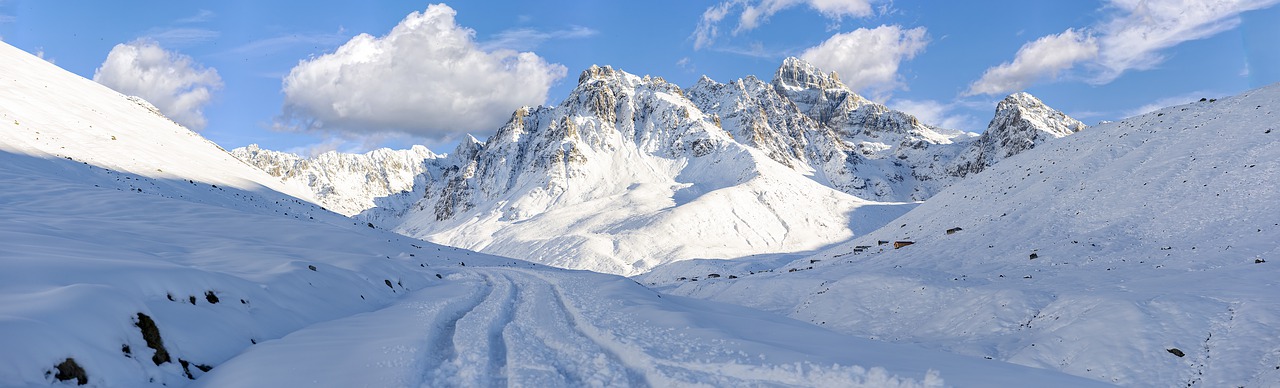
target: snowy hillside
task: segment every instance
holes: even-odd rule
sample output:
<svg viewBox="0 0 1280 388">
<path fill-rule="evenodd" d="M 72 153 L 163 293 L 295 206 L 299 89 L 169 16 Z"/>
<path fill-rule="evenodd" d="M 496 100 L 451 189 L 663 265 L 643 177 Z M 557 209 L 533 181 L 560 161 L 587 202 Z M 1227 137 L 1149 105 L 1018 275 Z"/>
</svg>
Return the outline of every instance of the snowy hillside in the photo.
<svg viewBox="0 0 1280 388">
<path fill-rule="evenodd" d="M 293 154 L 261 149 L 256 144 L 231 150 L 231 154 L 237 158 L 259 168 L 298 190 L 312 192 L 318 202 L 330 210 L 344 215 L 351 216 L 378 205 L 375 200 L 400 193 L 413 191 L 416 186 L 421 186 L 438 174 L 440 169 L 436 160 L 442 157 L 419 145 L 406 150 L 379 149 L 363 154 L 348 154 L 331 151 L 309 158 L 304 158 Z"/>
<path fill-rule="evenodd" d="M 0 118 L 13 127 L 0 135 L 0 337 L 0 386 L 293 386 L 548 385 L 893 386 L 993 385 L 1087 386 L 1090 382 L 1059 373 L 840 335 L 816 326 L 741 307 L 658 294 L 623 277 L 563 270 L 421 242 L 361 224 L 272 190 L 288 188 L 231 158 L 224 151 L 129 100 L 0 42 L 0 72 L 7 87 L 0 88 Z"/>
<path fill-rule="evenodd" d="M 565 267 L 634 275 L 661 263 L 694 258 L 730 258 L 755 254 L 814 250 L 878 228 L 910 208 L 911 204 L 882 204 L 862 199 L 897 201 L 923 200 L 964 175 L 1040 143 L 1079 130 L 1080 123 L 1024 94 L 1005 100 L 984 137 L 936 128 L 858 96 L 833 76 L 797 59 L 788 58 L 768 84 L 752 76 L 723 85 L 706 78 L 685 91 L 657 77 L 640 77 L 607 67 L 592 67 L 581 75 L 578 86 L 559 107 L 521 108 L 494 136 L 484 142 L 468 139 L 446 158 L 422 153 L 426 150 L 398 151 L 411 157 L 383 164 L 389 149 L 363 155 L 326 154 L 309 159 L 262 149 L 237 149 L 234 154 L 286 181 L 310 187 L 324 206 L 348 214 L 363 212 L 356 218 L 434 242 Z M 957 155 L 977 155 L 979 165 L 959 169 Z"/>
<path fill-rule="evenodd" d="M 733 262 L 697 261 L 660 267 L 641 279 L 668 292 L 740 304 L 777 312 L 847 333 L 1052 369 L 1123 385 L 1164 386 L 1272 386 L 1280 384 L 1280 258 L 1280 171 L 1280 84 L 1232 97 L 1191 103 L 1092 128 L 1013 157 L 952 186 L 889 225 L 834 249 L 796 260 L 780 259 Z M 894 250 L 895 241 L 915 243 Z"/>
<path fill-rule="evenodd" d="M 140 98 L 124 96 L 92 81 L 80 77 L 70 76 L 56 66 L 6 44 L 0 44 L 0 55 L 5 61 L 5 72 L 0 77 L 4 87 L 0 89 L 0 125 L 0 151 L 39 157 L 67 158 L 124 173 L 165 180 L 190 180 L 204 184 L 251 191 L 269 190 L 288 194 L 301 199 L 313 198 L 308 191 L 291 189 L 259 170 L 245 164 L 223 151 L 220 147 L 164 117 L 152 106 Z M 176 153 L 189 153 L 191 157 L 174 160 L 166 158 Z"/>
</svg>

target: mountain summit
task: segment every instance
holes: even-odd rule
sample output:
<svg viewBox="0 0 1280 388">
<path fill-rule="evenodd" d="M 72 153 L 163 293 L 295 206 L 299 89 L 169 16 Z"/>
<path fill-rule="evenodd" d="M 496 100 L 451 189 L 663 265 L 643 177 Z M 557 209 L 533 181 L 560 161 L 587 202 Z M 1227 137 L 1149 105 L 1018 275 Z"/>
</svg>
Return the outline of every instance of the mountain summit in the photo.
<svg viewBox="0 0 1280 388">
<path fill-rule="evenodd" d="M 1085 125 L 1061 112 L 1051 108 L 1035 97 L 1025 92 L 1019 92 L 1008 96 L 998 103 L 994 116 L 985 132 L 959 157 L 949 172 L 953 175 L 961 177 L 981 171 L 1001 160 L 1031 149 L 1044 142 L 1070 135 L 1084 129 Z"/>
</svg>

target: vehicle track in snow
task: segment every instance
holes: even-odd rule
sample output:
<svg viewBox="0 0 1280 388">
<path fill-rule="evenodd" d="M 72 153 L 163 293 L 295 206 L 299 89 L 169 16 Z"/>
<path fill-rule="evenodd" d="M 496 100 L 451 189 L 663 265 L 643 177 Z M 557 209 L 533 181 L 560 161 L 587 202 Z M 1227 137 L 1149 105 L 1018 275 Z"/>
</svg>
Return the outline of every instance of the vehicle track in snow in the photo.
<svg viewBox="0 0 1280 388">
<path fill-rule="evenodd" d="M 498 269 L 485 269 L 472 271 L 482 280 L 477 282 L 483 296 L 437 324 L 441 329 L 434 344 L 428 348 L 441 362 L 427 367 L 425 386 L 455 385 L 469 386 L 623 385 L 638 386 L 649 385 L 645 375 L 613 350 L 619 345 L 601 339 L 601 330 L 583 322 L 575 308 L 551 281 L 527 272 Z"/>
</svg>

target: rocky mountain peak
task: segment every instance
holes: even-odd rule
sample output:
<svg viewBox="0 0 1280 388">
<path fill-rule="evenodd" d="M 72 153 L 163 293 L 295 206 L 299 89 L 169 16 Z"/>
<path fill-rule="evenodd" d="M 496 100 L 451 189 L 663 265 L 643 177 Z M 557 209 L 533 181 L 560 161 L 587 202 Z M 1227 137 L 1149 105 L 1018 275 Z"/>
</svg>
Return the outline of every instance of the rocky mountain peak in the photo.
<svg viewBox="0 0 1280 388">
<path fill-rule="evenodd" d="M 847 89 L 835 72 L 827 74 L 811 64 L 796 57 L 787 57 L 774 74 L 773 82 L 777 85 L 802 89 Z"/>
<path fill-rule="evenodd" d="M 1022 92 L 1009 95 L 997 104 L 995 114 L 987 129 L 969 149 L 959 157 L 949 173 L 961 177 L 981 171 L 999 161 L 1033 148 L 1042 143 L 1073 134 L 1085 128 L 1084 124 L 1062 112 L 1045 105 L 1042 101 L 1030 94 Z"/>
<path fill-rule="evenodd" d="M 607 65 L 601 67 L 596 65 L 592 65 L 581 73 L 578 81 L 579 86 L 592 80 L 611 78 L 615 76 L 617 72 L 611 66 Z"/>
<path fill-rule="evenodd" d="M 995 135 L 1000 135 L 1004 132 L 1034 130 L 1055 138 L 1069 135 L 1085 128 L 1084 124 L 1060 111 L 1049 107 L 1036 97 L 1026 92 L 1018 92 L 1008 96 L 998 103 L 995 114 L 986 131 Z"/>
</svg>

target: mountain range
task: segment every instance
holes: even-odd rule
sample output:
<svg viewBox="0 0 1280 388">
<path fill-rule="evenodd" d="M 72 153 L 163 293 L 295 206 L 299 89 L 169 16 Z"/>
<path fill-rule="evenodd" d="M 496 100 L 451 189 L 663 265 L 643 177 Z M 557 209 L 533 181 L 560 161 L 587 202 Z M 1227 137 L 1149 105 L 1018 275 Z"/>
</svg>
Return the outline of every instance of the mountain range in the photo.
<svg viewBox="0 0 1280 388">
<path fill-rule="evenodd" d="M 997 105 L 994 119 L 982 135 L 930 126 L 909 115 L 863 98 L 841 83 L 836 73 L 826 73 L 797 58 L 787 58 L 767 83 L 753 76 L 721 84 L 705 77 L 685 90 L 658 77 L 633 75 L 607 66 L 590 68 L 580 75 L 577 86 L 558 106 L 522 107 L 488 140 L 464 139 L 450 155 L 438 155 L 419 147 L 405 151 L 379 150 L 360 155 L 329 152 L 310 159 L 251 146 L 232 150 L 232 154 L 301 190 L 308 189 L 325 207 L 415 238 L 558 266 L 628 275 L 639 274 L 664 263 L 695 258 L 730 258 L 769 252 L 792 252 L 818 249 L 876 229 L 960 179 L 1035 146 L 1080 131 L 1086 126 L 1025 93 L 1012 94 Z"/>
</svg>

